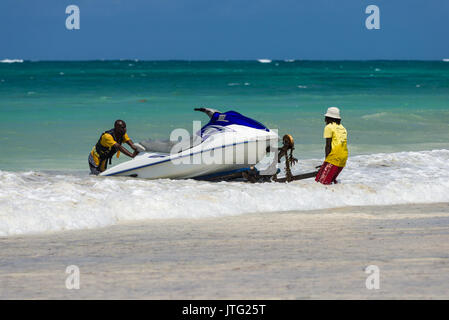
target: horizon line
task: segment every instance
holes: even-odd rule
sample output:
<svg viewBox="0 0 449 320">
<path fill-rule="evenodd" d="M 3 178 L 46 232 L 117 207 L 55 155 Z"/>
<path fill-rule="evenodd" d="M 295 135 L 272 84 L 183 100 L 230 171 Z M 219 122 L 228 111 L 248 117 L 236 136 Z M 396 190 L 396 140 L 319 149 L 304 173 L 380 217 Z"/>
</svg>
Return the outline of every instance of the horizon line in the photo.
<svg viewBox="0 0 449 320">
<path fill-rule="evenodd" d="M 251 59 L 147 59 L 129 58 L 107 59 L 67 59 L 69 60 L 61 59 L 39 59 L 39 60 L 15 58 L 1 58 L 0 62 L 5 62 L 9 61 L 18 63 L 25 62 L 108 62 L 123 61 L 146 62 L 257 62 L 261 63 L 280 62 L 302 62 L 300 61 L 309 62 L 349 62 L 392 61 L 398 61 L 405 62 L 403 61 L 442 62 L 449 62 L 449 58 L 433 59 L 297 59 L 291 58 L 287 59 L 271 59 L 267 58 Z"/>
</svg>

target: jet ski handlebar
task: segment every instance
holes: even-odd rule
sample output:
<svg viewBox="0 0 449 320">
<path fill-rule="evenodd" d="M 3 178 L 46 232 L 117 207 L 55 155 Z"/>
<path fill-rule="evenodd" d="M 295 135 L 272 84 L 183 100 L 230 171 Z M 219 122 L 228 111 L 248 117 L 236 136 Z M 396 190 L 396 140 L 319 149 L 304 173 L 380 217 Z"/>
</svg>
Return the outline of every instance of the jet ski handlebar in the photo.
<svg viewBox="0 0 449 320">
<path fill-rule="evenodd" d="M 194 108 L 194 111 L 198 111 L 206 113 L 209 117 L 210 118 L 212 118 L 213 114 L 217 112 L 219 113 L 221 112 L 215 109 L 210 108 L 206 108 L 200 107 L 202 108 Z"/>
</svg>

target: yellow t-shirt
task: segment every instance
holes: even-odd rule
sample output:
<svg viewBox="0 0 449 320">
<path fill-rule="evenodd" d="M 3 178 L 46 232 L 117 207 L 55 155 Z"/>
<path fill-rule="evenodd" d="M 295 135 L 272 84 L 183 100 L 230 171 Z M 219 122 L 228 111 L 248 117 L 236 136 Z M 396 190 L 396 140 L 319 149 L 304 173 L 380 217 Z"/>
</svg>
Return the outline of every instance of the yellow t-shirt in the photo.
<svg viewBox="0 0 449 320">
<path fill-rule="evenodd" d="M 101 145 L 110 149 L 113 146 L 117 143 L 114 139 L 112 135 L 108 133 L 106 133 L 102 135 L 100 142 Z M 100 164 L 100 160 L 99 162 L 100 157 L 96 151 L 96 147 L 94 146 L 91 152 L 93 159 L 97 166 Z M 127 134 L 128 133 L 124 133 L 122 141 L 124 143 L 130 140 L 130 139 Z M 120 153 L 117 153 L 117 158 L 119 154 Z"/>
<path fill-rule="evenodd" d="M 331 142 L 332 149 L 328 156 L 326 157 L 325 161 L 339 167 L 345 167 L 348 156 L 347 141 L 347 132 L 345 128 L 341 124 L 339 125 L 334 122 L 325 126 L 324 131 L 324 135 L 323 133 L 324 138 L 332 138 L 332 144 Z"/>
</svg>

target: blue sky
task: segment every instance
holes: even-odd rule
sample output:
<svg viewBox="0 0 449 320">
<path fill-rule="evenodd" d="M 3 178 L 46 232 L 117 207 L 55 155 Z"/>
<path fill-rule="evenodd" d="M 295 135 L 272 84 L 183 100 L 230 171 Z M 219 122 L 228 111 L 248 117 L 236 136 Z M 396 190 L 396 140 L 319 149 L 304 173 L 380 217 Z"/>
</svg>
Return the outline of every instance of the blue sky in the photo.
<svg viewBox="0 0 449 320">
<path fill-rule="evenodd" d="M 243 0 L 41 0 L 37 1 L 21 0 L 0 0 L 0 59 L 60 60 L 111 59 L 134 59 L 157 60 L 176 59 L 197 60 L 252 59 L 266 58 L 273 59 L 310 59 L 314 60 L 367 59 L 436 59 L 449 58 L 449 0 L 441 0 Z M 367 30 L 365 26 L 365 8 L 372 3 L 380 8 L 380 30 Z M 65 8 L 72 4 L 78 5 L 81 15 L 80 30 L 67 30 L 65 26 L 66 17 Z"/>
</svg>

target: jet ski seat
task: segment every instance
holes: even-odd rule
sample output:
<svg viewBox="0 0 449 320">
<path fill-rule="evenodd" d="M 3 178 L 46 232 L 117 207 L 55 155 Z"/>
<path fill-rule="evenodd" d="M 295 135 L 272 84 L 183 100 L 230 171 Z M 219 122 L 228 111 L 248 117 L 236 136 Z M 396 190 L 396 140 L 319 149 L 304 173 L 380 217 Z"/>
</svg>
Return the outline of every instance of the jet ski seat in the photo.
<svg viewBox="0 0 449 320">
<path fill-rule="evenodd" d="M 140 147 L 144 150 L 141 151 L 169 154 L 171 153 L 174 146 L 177 145 L 177 149 L 179 153 L 180 152 L 192 148 L 194 145 L 193 140 L 193 136 L 186 142 L 181 142 L 166 140 L 162 140 L 148 139 L 140 142 L 135 146 Z"/>
</svg>

